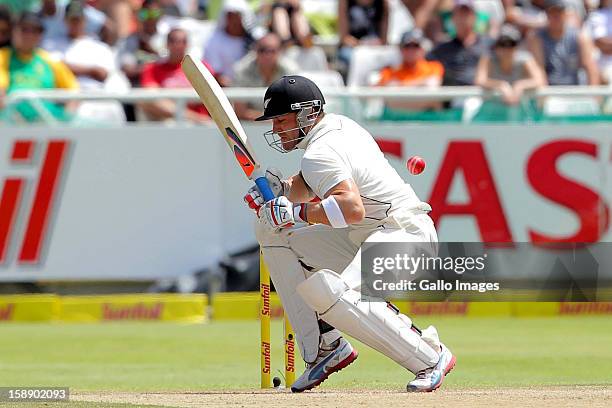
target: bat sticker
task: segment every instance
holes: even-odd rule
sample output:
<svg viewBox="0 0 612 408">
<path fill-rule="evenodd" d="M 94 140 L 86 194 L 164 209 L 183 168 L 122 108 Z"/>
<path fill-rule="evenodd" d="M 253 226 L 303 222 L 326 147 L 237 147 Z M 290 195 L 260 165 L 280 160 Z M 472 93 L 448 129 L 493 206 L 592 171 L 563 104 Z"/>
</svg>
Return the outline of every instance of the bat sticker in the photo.
<svg viewBox="0 0 612 408">
<path fill-rule="evenodd" d="M 236 158 L 248 178 L 255 169 L 254 161 L 253 157 L 249 153 L 245 146 L 232 129 L 227 126 L 225 129 L 228 136 L 234 143 L 234 153 Z"/>
</svg>

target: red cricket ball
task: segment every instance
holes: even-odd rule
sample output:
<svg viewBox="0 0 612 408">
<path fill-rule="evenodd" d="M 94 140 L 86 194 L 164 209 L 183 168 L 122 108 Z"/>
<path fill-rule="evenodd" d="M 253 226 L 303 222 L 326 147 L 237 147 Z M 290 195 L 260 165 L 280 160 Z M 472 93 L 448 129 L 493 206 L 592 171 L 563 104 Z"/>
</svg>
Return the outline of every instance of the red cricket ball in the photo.
<svg viewBox="0 0 612 408">
<path fill-rule="evenodd" d="M 422 157 L 418 156 L 413 156 L 407 160 L 407 168 L 411 174 L 416 175 L 417 175 L 423 172 L 426 166 L 426 162 L 425 161 Z"/>
</svg>

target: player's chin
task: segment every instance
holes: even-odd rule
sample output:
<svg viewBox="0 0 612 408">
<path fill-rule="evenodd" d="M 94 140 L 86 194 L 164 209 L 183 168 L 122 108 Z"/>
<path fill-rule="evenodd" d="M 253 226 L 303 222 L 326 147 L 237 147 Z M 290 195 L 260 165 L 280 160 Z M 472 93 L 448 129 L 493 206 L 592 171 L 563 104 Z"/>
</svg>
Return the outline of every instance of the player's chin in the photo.
<svg viewBox="0 0 612 408">
<path fill-rule="evenodd" d="M 289 141 L 281 141 L 282 146 L 284 150 L 289 151 L 293 150 L 295 147 L 297 143 L 298 142 L 291 140 L 287 140 Z"/>
</svg>

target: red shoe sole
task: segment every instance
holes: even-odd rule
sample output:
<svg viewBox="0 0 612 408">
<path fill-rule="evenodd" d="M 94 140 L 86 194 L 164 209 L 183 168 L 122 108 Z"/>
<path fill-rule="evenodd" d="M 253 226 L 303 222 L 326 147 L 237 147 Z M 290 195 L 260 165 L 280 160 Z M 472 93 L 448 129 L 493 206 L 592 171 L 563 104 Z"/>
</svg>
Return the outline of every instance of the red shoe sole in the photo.
<svg viewBox="0 0 612 408">
<path fill-rule="evenodd" d="M 453 354 L 453 356 L 450 362 L 444 372 L 444 376 L 437 386 L 432 389 L 427 391 L 428 392 L 432 392 L 438 389 L 442 384 L 447 374 L 450 373 L 455 366 L 456 364 L 456 358 Z"/>
<path fill-rule="evenodd" d="M 357 359 L 358 355 L 358 350 L 354 349 L 351 354 L 328 372 L 326 372 L 324 377 L 316 382 L 301 390 L 294 390 L 292 387 L 292 392 L 297 393 L 310 390 L 321 384 L 323 382 L 332 374 L 341 370 L 346 367 L 352 363 Z"/>
</svg>

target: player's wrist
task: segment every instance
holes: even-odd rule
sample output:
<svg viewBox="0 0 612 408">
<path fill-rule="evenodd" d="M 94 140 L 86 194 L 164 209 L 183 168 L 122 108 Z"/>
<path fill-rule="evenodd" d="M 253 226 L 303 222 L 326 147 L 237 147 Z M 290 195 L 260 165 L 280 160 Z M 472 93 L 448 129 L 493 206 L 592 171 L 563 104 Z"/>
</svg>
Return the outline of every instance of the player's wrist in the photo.
<svg viewBox="0 0 612 408">
<path fill-rule="evenodd" d="M 295 221 L 297 222 L 301 222 L 308 223 L 307 210 L 307 203 L 302 203 L 298 204 L 295 204 L 293 208 L 293 216 Z"/>
</svg>

